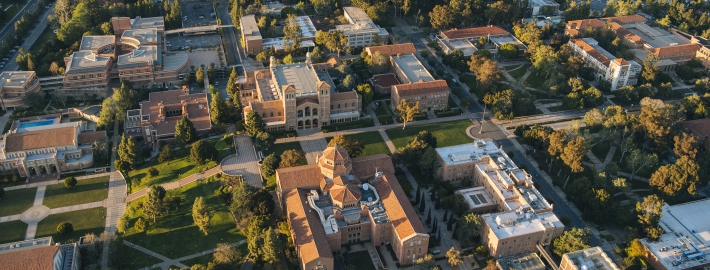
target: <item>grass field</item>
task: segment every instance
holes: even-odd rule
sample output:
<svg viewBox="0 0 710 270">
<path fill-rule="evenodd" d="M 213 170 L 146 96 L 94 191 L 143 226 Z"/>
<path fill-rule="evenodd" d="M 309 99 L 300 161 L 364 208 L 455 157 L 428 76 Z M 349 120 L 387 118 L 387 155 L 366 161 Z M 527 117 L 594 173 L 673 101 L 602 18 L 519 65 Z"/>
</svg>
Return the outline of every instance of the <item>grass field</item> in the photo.
<svg viewBox="0 0 710 270">
<path fill-rule="evenodd" d="M 507 70 L 513 70 L 508 72 L 508 73 L 517 80 L 520 80 L 525 73 L 526 73 L 528 68 L 531 65 L 529 64 L 525 64 L 521 66 L 523 67 L 515 66 L 511 66 L 510 69 L 508 68 L 510 67 L 506 67 L 506 71 Z M 515 67 L 520 67 L 514 70 Z"/>
<path fill-rule="evenodd" d="M 412 126 L 407 127 L 406 129 L 397 128 L 385 130 L 388 136 L 395 146 L 397 148 L 405 146 L 416 135 L 421 131 L 425 130 L 431 132 L 437 139 L 437 147 L 443 147 L 473 142 L 473 139 L 466 134 L 466 130 L 472 123 L 468 120 L 459 120 L 461 121 L 445 122 L 441 123 Z"/>
<path fill-rule="evenodd" d="M 362 270 L 374 270 L 376 269 L 367 251 L 359 251 L 357 252 L 352 252 L 344 254 L 346 264 L 351 264 L 355 266 L 355 269 Z"/>
<path fill-rule="evenodd" d="M 27 224 L 20 220 L 13 221 L 5 222 L 0 223 L 0 239 L 0 243 L 7 243 L 19 241 L 24 240 L 25 238 L 27 228 Z"/>
<path fill-rule="evenodd" d="M 131 190 L 136 191 L 154 184 L 160 184 L 168 182 L 176 181 L 193 174 L 202 171 L 205 165 L 197 165 L 189 160 L 190 151 L 190 147 L 188 146 L 174 151 L 174 158 L 170 161 L 166 163 L 160 163 L 157 158 L 157 157 L 144 164 L 140 165 L 138 169 L 129 171 L 128 174 L 128 179 L 131 184 Z M 152 177 L 148 176 L 148 169 L 154 166 L 159 172 L 158 176 Z M 212 139 L 207 142 L 216 145 L 221 139 Z M 218 159 L 216 163 L 220 163 Z"/>
<path fill-rule="evenodd" d="M 263 151 L 264 158 L 272 153 L 274 153 L 277 157 L 287 150 L 294 149 L 299 151 L 303 153 L 303 151 L 299 142 L 289 142 L 287 143 L 275 144 L 267 150 Z M 305 158 L 301 160 L 301 165 L 307 165 L 307 161 Z"/>
<path fill-rule="evenodd" d="M 51 215 L 39 222 L 37 228 L 36 238 L 52 236 L 55 242 L 63 243 L 67 243 L 70 239 L 74 241 L 78 241 L 80 237 L 85 235 L 88 233 L 93 233 L 98 236 L 105 230 L 105 222 L 106 208 L 102 207 L 81 210 L 57 214 Z M 74 232 L 66 235 L 59 235 L 56 230 L 57 226 L 61 223 L 66 221 L 73 225 Z"/>
<path fill-rule="evenodd" d="M 545 82 L 546 78 L 543 77 L 545 76 L 541 74 L 539 75 L 538 76 L 537 71 L 533 70 L 530 75 L 529 75 L 525 81 L 525 84 L 531 87 L 535 88 L 539 87 Z"/>
<path fill-rule="evenodd" d="M 220 185 L 219 181 L 213 180 L 206 180 L 192 183 L 177 189 L 169 190 L 169 195 L 182 197 L 179 209 L 172 211 L 157 219 L 155 223 L 147 218 L 149 225 L 146 232 L 141 233 L 132 228 L 135 219 L 131 220 L 129 229 L 124 236 L 126 240 L 154 251 L 169 258 L 177 258 L 214 248 L 219 243 L 234 243 L 245 238 L 235 227 L 234 221 L 225 204 L 214 192 Z M 191 214 L 191 210 L 195 197 L 204 196 L 206 204 L 213 215 L 211 221 L 211 231 L 208 236 L 203 234 L 194 223 Z M 145 195 L 143 198 L 130 202 L 129 207 L 137 208 L 136 217 L 142 216 L 142 211 L 138 205 L 144 201 Z"/>
<path fill-rule="evenodd" d="M 116 252 L 116 257 L 119 258 L 116 262 L 114 266 L 120 269 L 139 269 L 147 267 L 154 264 L 160 263 L 163 261 L 159 259 L 139 251 L 131 247 L 121 244 Z"/>
<path fill-rule="evenodd" d="M 547 107 L 547 109 L 551 112 L 555 112 L 567 110 L 562 106 L 554 106 L 552 107 Z"/>
<path fill-rule="evenodd" d="M 208 254 L 191 259 L 182 261 L 180 262 L 183 264 L 190 267 L 194 265 L 199 264 L 205 266 L 210 262 L 212 262 L 214 257 L 213 253 L 209 253 L 211 254 Z M 241 245 L 236 247 L 239 251 L 242 258 L 238 261 L 240 261 L 240 264 L 235 266 L 235 269 L 240 269 L 241 267 L 241 262 L 248 253 L 247 246 L 247 244 L 243 244 Z"/>
<path fill-rule="evenodd" d="M 73 188 L 66 188 L 63 183 L 48 186 L 45 193 L 43 204 L 50 208 L 56 208 L 93 202 L 105 200 L 108 196 L 108 188 L 109 176 L 99 177 L 77 181 L 77 185 Z"/>
<path fill-rule="evenodd" d="M 386 154 L 390 155 L 391 153 L 378 131 L 372 131 L 368 132 L 346 135 L 347 138 L 351 138 L 360 142 L 365 146 L 361 155 L 359 156 L 367 156 L 379 154 Z M 328 137 L 324 139 L 329 143 L 332 137 Z"/>
<path fill-rule="evenodd" d="M 38 188 L 26 188 L 22 189 L 6 191 L 4 196 L 0 202 L 0 217 L 19 214 L 32 207 L 37 189 Z"/>
</svg>

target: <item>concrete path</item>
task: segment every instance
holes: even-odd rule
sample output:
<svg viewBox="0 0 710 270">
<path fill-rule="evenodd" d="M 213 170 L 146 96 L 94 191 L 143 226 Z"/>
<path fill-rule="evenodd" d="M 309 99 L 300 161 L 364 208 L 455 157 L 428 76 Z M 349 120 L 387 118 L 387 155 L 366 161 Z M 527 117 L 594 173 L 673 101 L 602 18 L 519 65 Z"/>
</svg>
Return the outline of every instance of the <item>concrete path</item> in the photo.
<svg viewBox="0 0 710 270">
<path fill-rule="evenodd" d="M 259 169 L 258 160 L 254 146 L 249 137 L 245 135 L 234 135 L 235 147 L 235 154 L 228 157 L 223 160 L 220 165 L 221 171 L 228 175 L 234 176 L 241 175 L 244 182 L 257 188 L 261 188 L 263 185 L 263 181 Z"/>
<path fill-rule="evenodd" d="M 211 249 L 189 255 L 185 256 L 175 259 L 171 259 L 164 256 L 148 249 L 130 242 L 124 239 L 123 243 L 127 246 L 135 249 L 141 252 L 159 259 L 163 261 L 163 262 L 156 264 L 150 266 L 142 269 L 156 269 L 154 268 L 168 269 L 172 266 L 177 266 L 183 268 L 189 268 L 192 266 L 188 266 L 181 263 L 181 261 L 189 260 L 198 257 L 214 253 L 216 248 Z M 238 246 L 246 243 L 246 240 L 241 240 L 241 241 L 229 244 L 230 247 Z"/>
<path fill-rule="evenodd" d="M 526 72 L 521 78 L 519 81 L 520 82 L 525 82 L 527 79 L 531 74 L 532 68 L 529 68 Z"/>
<path fill-rule="evenodd" d="M 324 137 L 309 135 L 311 136 L 302 137 L 307 139 L 300 140 L 300 145 L 303 150 L 309 165 L 310 164 L 316 164 L 318 155 L 322 154 L 323 150 L 326 148 L 328 143 Z M 338 131 L 330 134 L 332 136 L 339 135 Z"/>
<path fill-rule="evenodd" d="M 8 109 L 2 117 L 0 117 L 0 126 L 4 127 L 9 120 L 10 117 L 14 111 L 12 109 Z"/>
<path fill-rule="evenodd" d="M 126 182 L 120 172 L 115 171 L 110 173 L 109 178 L 109 193 L 108 197 L 104 202 L 104 207 L 107 207 L 105 230 L 110 233 L 117 233 L 117 224 L 120 217 L 125 213 L 126 205 L 126 190 L 127 192 Z"/>
<path fill-rule="evenodd" d="M 61 184 L 65 181 L 62 179 L 58 179 L 60 180 L 55 180 L 38 182 L 30 183 L 30 184 L 14 186 L 5 188 L 6 191 L 24 189 L 24 188 L 45 187 L 50 185 Z M 83 181 L 81 180 L 91 179 L 104 176 L 109 175 L 109 173 L 100 173 L 98 174 L 94 174 L 82 176 L 74 177 L 78 181 Z"/>
<path fill-rule="evenodd" d="M 589 164 L 597 170 L 603 170 L 604 165 L 591 151 L 587 151 L 585 155 L 593 162 L 593 164 Z"/>
<path fill-rule="evenodd" d="M 543 112 L 543 114 L 548 114 L 552 112 L 545 106 L 546 105 L 540 103 L 539 101 L 535 101 L 534 104 L 536 108 Z"/>
<path fill-rule="evenodd" d="M 603 163 L 605 166 L 611 162 L 617 150 L 617 146 L 619 142 L 619 140 L 617 139 L 612 143 L 610 148 L 603 162 Z"/>
<path fill-rule="evenodd" d="M 186 177 L 178 181 L 166 183 L 160 185 L 166 190 L 169 190 L 181 187 L 191 183 L 214 175 L 221 172 L 220 166 L 216 166 L 218 167 L 213 168 L 202 173 L 199 172 L 192 175 Z M 131 194 L 126 197 L 126 201 L 129 202 L 139 198 L 147 194 L 150 188 L 144 188 Z"/>
</svg>

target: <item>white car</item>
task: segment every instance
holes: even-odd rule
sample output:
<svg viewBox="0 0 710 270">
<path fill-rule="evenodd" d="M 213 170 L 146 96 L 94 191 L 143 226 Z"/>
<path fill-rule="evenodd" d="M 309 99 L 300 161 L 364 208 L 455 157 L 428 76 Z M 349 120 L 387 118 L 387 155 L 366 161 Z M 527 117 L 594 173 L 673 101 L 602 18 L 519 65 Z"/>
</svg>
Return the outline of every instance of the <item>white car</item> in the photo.
<svg viewBox="0 0 710 270">
<path fill-rule="evenodd" d="M 8 61 L 10 59 L 6 57 L 6 58 L 1 59 L 4 61 Z"/>
<path fill-rule="evenodd" d="M 189 39 L 184 42 L 188 43 L 192 41 L 191 40 Z"/>
<path fill-rule="evenodd" d="M 204 16 L 199 16 L 200 19 L 204 19 Z"/>
<path fill-rule="evenodd" d="M 217 86 L 219 85 L 219 81 L 215 81 L 214 85 Z"/>
<path fill-rule="evenodd" d="M 168 44 L 165 46 L 170 47 L 172 46 L 172 44 Z"/>
</svg>

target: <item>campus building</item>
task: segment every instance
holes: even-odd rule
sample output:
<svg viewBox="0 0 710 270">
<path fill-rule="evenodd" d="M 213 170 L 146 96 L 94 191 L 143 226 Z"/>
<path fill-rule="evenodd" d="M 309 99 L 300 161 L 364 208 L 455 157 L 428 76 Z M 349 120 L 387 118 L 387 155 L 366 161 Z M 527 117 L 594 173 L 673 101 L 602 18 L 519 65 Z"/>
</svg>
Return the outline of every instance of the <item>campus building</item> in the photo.
<svg viewBox="0 0 710 270">
<path fill-rule="evenodd" d="M 553 239 L 561 235 L 564 230 L 564 226 L 552 211 L 554 207 L 544 199 L 540 193 L 534 186 L 532 177 L 524 170 L 519 168 L 502 149 L 497 147 L 492 140 L 476 140 L 475 143 L 437 148 L 437 159 L 440 166 L 436 176 L 445 181 L 459 181 L 467 179 L 473 183 L 474 188 L 468 188 L 457 191 L 468 205 L 471 212 L 481 215 L 481 227 L 480 231 L 482 244 L 488 248 L 491 256 L 499 258 L 533 252 L 537 251 L 537 245 L 545 246 L 550 244 Z"/>
<path fill-rule="evenodd" d="M 23 98 L 27 93 L 38 93 L 41 89 L 39 81 L 34 71 L 8 71 L 0 73 L 0 105 L 3 110 L 7 110 L 7 108 L 16 108 L 24 105 Z"/>
<path fill-rule="evenodd" d="M 582 38 L 580 39 L 571 39 L 568 44 L 573 50 L 576 55 L 584 59 L 585 65 L 593 69 L 595 76 L 595 80 L 605 80 L 611 83 L 611 90 L 617 90 L 622 87 L 629 85 L 635 85 L 638 81 L 638 76 L 641 72 L 642 66 L 633 60 L 628 61 L 622 58 L 617 58 L 607 51 L 599 46 L 597 41 L 591 38 Z"/>
<path fill-rule="evenodd" d="M 544 16 L 557 15 L 560 13 L 559 9 L 559 5 L 556 1 L 550 0 L 532 0 L 528 2 L 528 7 L 531 12 L 531 16 L 539 16 L 546 15 Z"/>
<path fill-rule="evenodd" d="M 369 241 L 375 246 L 391 245 L 395 260 L 404 265 L 412 264 L 427 254 L 429 236 L 394 174 L 394 166 L 389 156 L 383 154 L 351 159 L 345 149 L 337 146 L 326 148 L 314 164 L 276 170 L 277 193 L 278 199 L 288 214 L 288 221 L 301 269 L 334 269 L 334 254 L 339 254 L 343 245 L 364 241 Z"/>
<path fill-rule="evenodd" d="M 241 89 L 242 95 L 242 102 L 247 104 L 244 108 L 244 115 L 251 111 L 260 114 L 268 131 L 314 128 L 331 124 L 359 120 L 362 107 L 361 98 L 354 89 L 338 93 L 326 68 L 318 68 L 312 64 L 309 52 L 306 57 L 306 62 L 286 65 L 276 65 L 274 56 L 271 59 L 270 68 L 257 70 L 247 75 L 253 77 L 242 85 L 246 87 Z"/>
<path fill-rule="evenodd" d="M 602 249 L 603 248 L 596 246 L 598 247 L 593 247 L 563 254 L 559 269 L 560 270 L 621 270 L 614 262 Z"/>
<path fill-rule="evenodd" d="M 212 127 L 211 123 L 207 93 L 190 94 L 188 88 L 181 90 L 174 90 L 149 93 L 149 99 L 139 103 L 140 109 L 127 110 L 124 125 L 124 132 L 130 136 L 142 137 L 144 144 L 156 146 L 155 142 L 161 139 L 166 139 L 174 137 L 175 129 L 178 120 L 187 117 L 192 123 L 198 133 L 208 133 Z"/>
<path fill-rule="evenodd" d="M 491 52 L 494 57 L 498 57 L 498 49 L 505 44 L 513 44 L 519 49 L 519 53 L 524 52 L 528 47 L 514 36 L 505 30 L 497 26 L 489 26 L 458 29 L 454 28 L 449 30 L 441 31 L 440 35 L 436 38 L 438 43 L 446 54 L 450 54 L 454 50 L 458 49 L 462 51 L 465 57 L 470 57 L 475 52 L 480 49 L 485 49 Z M 485 43 L 480 43 L 481 38 L 485 38 Z"/>
<path fill-rule="evenodd" d="M 705 214 L 710 207 L 710 198 L 671 206 L 666 203 L 662 206 L 662 216 L 659 223 L 664 232 L 655 242 L 648 239 L 640 239 L 641 243 L 645 246 L 646 252 L 646 259 L 654 269 L 665 270 L 702 269 L 710 266 L 710 262 L 707 257 L 710 253 L 709 245 L 710 243 L 710 216 Z"/>
<path fill-rule="evenodd" d="M 74 243 L 61 245 L 53 241 L 52 237 L 46 237 L 4 244 L 0 245 L 0 264 L 4 270 L 29 270 L 41 269 L 54 270 L 79 270 L 81 267 L 81 256 L 78 244 Z"/>
<path fill-rule="evenodd" d="M 674 70 L 676 66 L 684 64 L 695 57 L 697 53 L 703 46 L 695 42 L 691 42 L 683 33 L 675 29 L 664 30 L 660 28 L 647 25 L 647 19 L 640 15 L 629 15 L 626 16 L 568 21 L 566 27 L 566 34 L 575 37 L 584 36 L 583 33 L 587 29 L 597 30 L 605 27 L 609 27 L 621 37 L 625 44 L 628 44 L 634 54 L 634 60 L 639 63 L 646 61 L 651 54 L 656 60 L 653 65 L 658 66 L 661 71 L 670 71 Z"/>
<path fill-rule="evenodd" d="M 382 74 L 378 74 L 374 76 L 370 80 L 376 91 L 381 93 L 390 94 L 393 86 L 400 84 L 410 84 L 420 82 L 426 82 L 433 81 L 434 78 L 415 55 L 416 49 L 412 43 L 376 46 L 371 46 L 364 49 L 370 57 L 374 56 L 377 52 L 390 56 L 390 73 Z"/>
<path fill-rule="evenodd" d="M 391 96 L 391 105 L 395 107 L 403 100 L 412 103 L 419 102 L 419 111 L 430 111 L 442 109 L 448 107 L 449 88 L 445 79 L 425 82 L 422 81 L 408 84 L 400 84 L 392 87 Z"/>
<path fill-rule="evenodd" d="M 386 29 L 380 27 L 373 22 L 365 12 L 365 11 L 357 7 L 343 7 L 344 16 L 347 20 L 349 24 L 335 25 L 336 29 L 331 31 L 339 30 L 343 32 L 344 36 L 348 38 L 348 47 L 366 47 L 378 43 L 377 39 L 379 38 L 379 43 L 381 44 L 385 43 L 389 38 L 389 34 Z"/>
<path fill-rule="evenodd" d="M 256 15 L 248 15 L 240 18 L 242 44 L 247 54 L 257 54 L 262 51 L 269 50 L 280 52 L 284 50 L 283 43 L 283 38 L 279 37 L 275 38 L 264 38 L 258 28 Z M 314 42 L 317 32 L 317 31 L 309 16 L 296 16 L 296 23 L 300 26 L 302 40 L 301 41 L 301 47 L 308 48 L 316 47 Z"/>
<path fill-rule="evenodd" d="M 58 178 L 60 172 L 88 168 L 92 166 L 94 161 L 93 150 L 93 143 L 106 137 L 105 131 L 97 131 L 89 129 L 87 123 L 83 121 L 76 122 L 62 121 L 62 114 L 27 117 L 14 120 L 9 131 L 3 135 L 3 139 L 0 143 L 0 172 L 7 174 L 17 171 L 20 176 L 52 175 Z"/>
<path fill-rule="evenodd" d="M 496 260 L 496 264 L 499 270 L 544 270 L 547 268 L 539 256 L 535 253 L 527 253 L 529 254 L 524 254 L 506 257 Z"/>
</svg>

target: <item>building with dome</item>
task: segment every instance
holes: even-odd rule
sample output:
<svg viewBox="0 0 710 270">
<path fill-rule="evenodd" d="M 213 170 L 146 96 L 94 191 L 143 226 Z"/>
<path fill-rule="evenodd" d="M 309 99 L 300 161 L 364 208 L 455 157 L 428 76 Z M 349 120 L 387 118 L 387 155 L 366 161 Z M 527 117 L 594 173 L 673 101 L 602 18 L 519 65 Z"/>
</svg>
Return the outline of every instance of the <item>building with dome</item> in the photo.
<svg viewBox="0 0 710 270">
<path fill-rule="evenodd" d="M 325 149 L 317 159 L 316 164 L 280 169 L 276 171 L 278 201 L 286 210 L 301 269 L 334 269 L 334 257 L 340 254 L 341 246 L 351 243 L 369 241 L 375 246 L 391 245 L 396 257 L 402 265 L 412 264 L 419 258 L 427 254 L 429 236 L 394 174 L 394 167 L 389 156 L 383 154 L 351 159 L 345 149 L 336 145 Z"/>
</svg>

